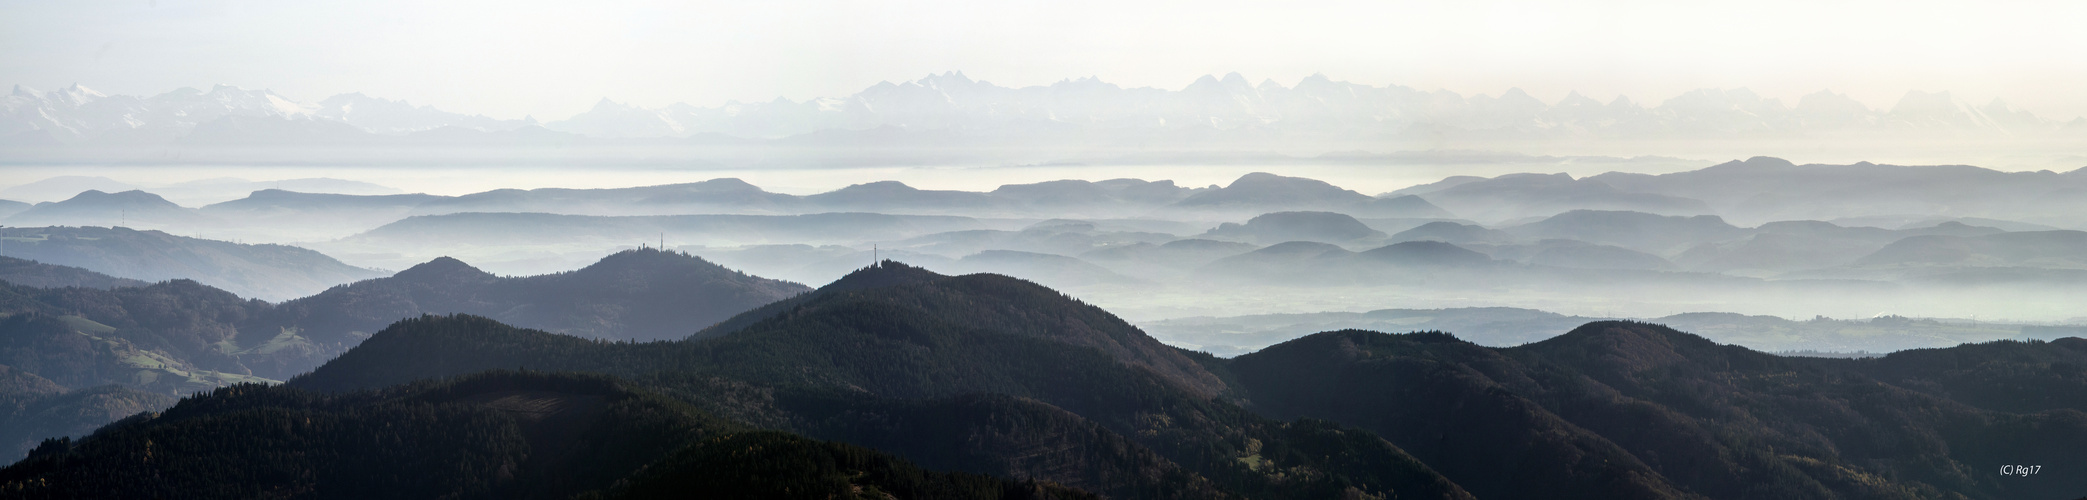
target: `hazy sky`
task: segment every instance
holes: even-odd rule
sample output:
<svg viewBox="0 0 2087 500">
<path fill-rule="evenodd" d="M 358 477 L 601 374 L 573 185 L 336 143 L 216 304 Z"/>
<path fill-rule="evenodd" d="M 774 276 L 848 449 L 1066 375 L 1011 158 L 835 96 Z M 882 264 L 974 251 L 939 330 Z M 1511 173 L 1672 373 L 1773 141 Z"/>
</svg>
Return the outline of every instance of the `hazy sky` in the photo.
<svg viewBox="0 0 2087 500">
<path fill-rule="evenodd" d="M 583 110 L 602 97 L 649 106 L 841 96 L 883 80 L 900 81 L 951 70 L 1004 85 L 1027 86 L 1089 75 L 1127 86 L 1182 87 L 1200 75 L 1233 72 L 1290 85 L 1313 72 L 1352 82 L 1493 94 L 1515 86 L 1551 102 L 1574 90 L 1605 101 L 1621 93 L 1649 105 L 1690 89 L 1746 87 L 1791 104 L 1801 95 L 1830 88 L 1882 108 L 1909 90 L 1948 90 L 1979 104 L 1996 96 L 2046 117 L 2066 119 L 2087 113 L 2087 94 L 2075 91 L 2087 78 L 2087 2 L 1637 2 L 1358 2 L 1092 1 L 802 2 L 270 1 L 0 1 L 0 81 L 47 90 L 76 82 L 110 93 L 147 94 L 220 83 L 275 91 L 304 102 L 352 91 L 502 118 L 560 119 Z"/>
</svg>

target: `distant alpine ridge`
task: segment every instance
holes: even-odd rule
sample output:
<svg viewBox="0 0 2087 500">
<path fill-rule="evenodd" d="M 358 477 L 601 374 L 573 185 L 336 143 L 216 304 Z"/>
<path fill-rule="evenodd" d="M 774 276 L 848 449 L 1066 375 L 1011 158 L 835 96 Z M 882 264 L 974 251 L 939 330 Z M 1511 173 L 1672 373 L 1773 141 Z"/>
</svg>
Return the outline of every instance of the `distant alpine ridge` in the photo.
<svg viewBox="0 0 2087 500">
<path fill-rule="evenodd" d="M 1863 134 L 1978 133 L 2007 138 L 2087 134 L 2087 117 L 2061 121 L 2037 116 L 1996 99 L 1983 105 L 1963 102 L 1946 92 L 1911 91 L 1888 109 L 1873 109 L 1843 94 L 1823 90 L 1789 104 L 1745 89 L 1692 91 L 1648 107 L 1623 96 L 1604 102 L 1575 93 L 1549 104 L 1515 88 L 1494 96 L 1339 82 L 1317 74 L 1288 87 L 1267 79 L 1255 85 L 1237 73 L 1201 78 L 1179 90 L 1122 87 L 1092 77 L 1013 89 L 952 72 L 901 83 L 882 82 L 846 97 L 697 106 L 680 103 L 649 109 L 603 99 L 587 112 L 549 123 L 460 114 L 351 92 L 304 104 L 274 93 L 220 85 L 206 91 L 185 88 L 150 97 L 106 95 L 78 85 L 44 93 L 19 86 L 0 100 L 0 145 L 24 146 L 77 144 L 354 145 L 391 136 L 413 136 L 408 145 L 454 142 L 538 143 L 574 140 L 576 135 L 599 139 L 722 137 L 772 139 L 835 131 L 894 129 L 1027 138 L 1080 137 L 1099 132 L 1248 134 L 1252 137 L 1345 140 L 1398 137 L 1522 140 L 1585 138 L 1617 139 L 1786 138 Z M 487 140 L 486 132 L 511 134 Z"/>
</svg>

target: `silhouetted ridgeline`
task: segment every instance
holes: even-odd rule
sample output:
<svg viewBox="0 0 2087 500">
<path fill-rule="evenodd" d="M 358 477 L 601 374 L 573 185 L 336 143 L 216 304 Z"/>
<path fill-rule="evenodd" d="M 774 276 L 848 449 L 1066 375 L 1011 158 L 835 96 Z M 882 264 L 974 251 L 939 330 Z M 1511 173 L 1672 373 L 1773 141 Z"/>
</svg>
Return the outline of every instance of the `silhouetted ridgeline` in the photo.
<svg viewBox="0 0 2087 500">
<path fill-rule="evenodd" d="M 352 342 L 399 319 L 425 314 L 469 313 L 491 317 L 508 323 L 584 337 L 624 340 L 678 339 L 738 313 L 810 290 L 803 285 L 761 278 L 725 268 L 686 254 L 652 249 L 618 251 L 580 270 L 528 277 L 498 277 L 451 258 L 439 258 L 387 277 L 338 286 L 313 296 L 286 302 L 261 315 L 252 331 L 267 336 L 282 328 L 299 329 L 299 335 L 321 342 Z"/>
<path fill-rule="evenodd" d="M 289 385 L 322 390 L 349 390 L 500 367 L 601 372 L 655 384 L 720 414 L 784 425 L 815 437 L 889 445 L 886 450 L 931 467 L 1044 478 L 1112 496 L 1150 497 L 1155 490 L 1193 496 L 1205 489 L 1256 497 L 1321 498 L 1354 488 L 1358 493 L 1461 498 L 1462 492 L 1382 440 L 1329 424 L 1267 421 L 1204 391 L 1224 386 L 1196 357 L 1160 345 L 1101 311 L 1036 285 L 997 276 L 942 277 L 890 262 L 852 275 L 821 291 L 747 314 L 760 319 L 724 323 L 747 325 L 729 334 L 684 343 L 636 344 L 605 343 L 511 328 L 478 318 L 422 318 L 394 325 L 345 355 Z M 981 391 L 1025 398 L 961 401 Z M 1009 450 L 1035 449 L 1030 459 L 1010 460 Z M 972 429 L 978 439 L 950 437 L 951 429 Z M 739 382 L 772 389 L 750 392 Z"/>
<path fill-rule="evenodd" d="M 612 254 L 591 267 L 565 273 L 519 278 L 494 277 L 453 259 L 439 259 L 388 277 L 339 286 L 310 297 L 272 305 L 185 280 L 103 290 L 88 288 L 38 288 L 0 283 L 0 312 L 36 314 L 2 319 L 15 351 L 0 351 L 0 361 L 37 372 L 72 387 L 102 383 L 123 383 L 180 393 L 222 385 L 192 371 L 283 378 L 306 371 L 398 319 L 430 313 L 477 313 L 523 325 L 589 337 L 628 340 L 679 338 L 745 310 L 809 290 L 801 285 L 750 276 L 683 254 L 648 249 Z M 169 370 L 169 374 L 136 381 L 110 363 L 151 370 Z M 103 345 L 34 340 L 71 338 L 75 334 L 104 340 Z"/>
<path fill-rule="evenodd" d="M 0 248 L 8 256 L 50 264 L 86 268 L 108 275 L 151 282 L 173 279 L 192 279 L 245 296 L 270 300 L 283 300 L 318 292 L 336 284 L 381 276 L 378 272 L 344 264 L 316 251 L 291 246 L 267 244 L 252 245 L 177 236 L 158 231 L 140 231 L 119 227 L 53 227 L 31 228 L 0 228 L 0 238 L 7 238 Z"/>
<path fill-rule="evenodd" d="M 367 498 L 570 498 L 653 498 L 696 491 L 719 498 L 878 498 L 885 494 L 916 498 L 967 498 L 1080 499 L 1093 496 L 1052 484 L 930 472 L 876 451 L 750 428 L 603 377 L 530 373 L 494 373 L 341 395 L 320 395 L 283 387 L 238 385 L 190 398 L 163 413 L 124 420 L 78 442 L 62 439 L 43 442 L 25 461 L 0 471 L 0 496 L 12 498 L 250 498 L 260 496 Z"/>
<path fill-rule="evenodd" d="M 1366 332 L 1337 332 L 1308 336 L 1232 360 L 1197 358 L 1226 385 L 1225 395 L 1269 416 L 1323 418 L 1373 431 L 1480 498 L 1831 498 L 1844 496 L 2008 498 L 2063 495 L 2087 487 L 2087 479 L 2063 476 L 2002 477 L 1986 472 L 2009 460 L 2034 461 L 2053 468 L 2087 466 L 2066 451 L 2087 444 L 2079 365 L 2087 360 L 2087 347 L 2074 340 L 2045 343 L 2000 342 L 1858 360 L 1788 358 L 1727 346 L 1650 324 L 1592 323 L 1561 337 L 1509 350 L 1475 346 L 1445 334 L 1388 335 Z M 429 332 L 386 334 L 292 385 L 339 388 L 380 386 L 410 377 L 437 376 L 504 364 L 613 373 L 632 377 L 690 371 L 772 387 L 811 388 L 910 398 L 979 390 L 1031 397 L 1097 423 L 1209 478 L 1220 488 L 1242 483 L 1152 430 L 1145 416 L 1125 426 L 1111 394 L 1178 387 L 1089 382 L 1110 365 L 1020 361 L 987 353 L 1005 349 L 1050 353 L 1057 342 L 985 348 L 1023 336 L 966 335 L 921 322 L 922 317 L 963 317 L 962 312 L 937 312 L 939 303 L 967 303 L 995 318 L 991 288 L 977 288 L 979 276 L 948 278 L 890 264 L 851 276 L 822 291 L 748 313 L 687 344 L 636 346 L 592 343 L 521 331 L 443 341 Z M 730 410 L 786 422 L 812 414 L 899 415 L 895 410 L 871 411 L 799 389 L 778 391 L 772 410 Z M 949 456 L 906 440 L 804 425 L 812 435 L 868 443 L 908 456 Z M 1005 320 L 971 319 L 970 324 L 1014 326 Z"/>
<path fill-rule="evenodd" d="M 1328 332 L 1293 340 L 1230 361 L 1230 369 L 1259 410 L 1278 417 L 1309 416 L 1350 423 L 1379 433 L 1481 497 L 1560 498 L 1559 484 L 1569 491 L 1599 491 L 1606 485 L 1641 484 L 1645 495 L 1672 490 L 1717 498 L 1831 498 L 1844 496 L 2011 498 L 2062 498 L 2087 488 L 2087 478 L 2060 475 L 2013 477 L 1998 475 L 2000 464 L 2037 463 L 2056 470 L 2087 466 L 2078 450 L 2087 443 L 2079 363 L 2087 360 L 2087 343 L 2075 338 L 2049 343 L 2005 342 L 1899 353 L 1875 359 L 1786 358 L 1715 343 L 1652 324 L 1599 321 L 1549 340 L 1509 349 L 1482 348 L 1439 333 L 1395 335 L 1358 331 Z M 1551 458 L 1503 461 L 1502 456 Z"/>
<path fill-rule="evenodd" d="M 52 288 L 75 287 L 105 289 L 119 287 L 135 287 L 148 285 L 144 281 L 114 277 L 77 267 L 44 264 L 31 260 L 0 256 L 0 281 L 29 287 Z"/>
<path fill-rule="evenodd" d="M 76 442 L 48 442 L 30 459 L 0 472 L 0 492 L 123 492 L 149 496 L 191 487 L 235 497 L 251 491 L 352 491 L 370 495 L 474 497 L 655 494 L 689 487 L 771 496 L 781 484 L 796 492 L 910 492 L 923 497 L 1075 498 L 1088 492 L 1112 498 L 2065 498 L 2087 490 L 2087 476 L 2060 473 L 2087 465 L 2087 340 L 2003 341 L 1856 359 L 1795 358 L 1762 353 L 1643 322 L 1593 321 L 1561 336 L 1513 348 L 1484 348 L 1439 331 L 1398 335 L 1352 330 L 1312 334 L 1230 360 L 1166 347 L 1107 313 L 1035 284 L 994 275 L 946 276 L 887 261 L 819 289 L 749 311 L 679 342 L 612 342 L 517 328 L 477 316 L 423 316 L 394 323 L 333 361 L 278 388 L 239 386 L 185 401 L 162 415 L 135 419 Z M 411 443 L 415 462 L 381 463 L 375 443 Z M 2041 475 L 2002 475 L 2009 464 L 2042 465 Z M 592 375 L 475 374 L 519 368 Z M 186 458 L 180 461 L 142 461 L 148 450 Z M 362 477 L 366 486 L 322 488 Z"/>
<path fill-rule="evenodd" d="M 746 275 L 682 254 L 643 249 L 614 254 L 585 269 L 528 278 L 493 277 L 452 259 L 441 259 L 393 276 L 337 287 L 311 297 L 273 305 L 186 280 L 135 284 L 84 270 L 17 260 L 3 263 L 9 275 L 62 278 L 76 284 L 119 284 L 111 288 L 43 288 L 0 282 L 0 365 L 53 387 L 46 391 L 36 384 L 0 386 L 0 398 L 20 398 L 12 413 L 0 412 L 10 431 L 46 433 L 29 437 L 0 432 L 0 453 L 19 454 L 45 435 L 79 434 L 124 415 L 164 407 L 175 396 L 243 382 L 268 383 L 310 370 L 396 320 L 427 313 L 471 312 L 496 316 L 506 321 L 579 335 L 620 340 L 678 338 L 748 309 L 809 289 L 799 285 Z"/>
</svg>

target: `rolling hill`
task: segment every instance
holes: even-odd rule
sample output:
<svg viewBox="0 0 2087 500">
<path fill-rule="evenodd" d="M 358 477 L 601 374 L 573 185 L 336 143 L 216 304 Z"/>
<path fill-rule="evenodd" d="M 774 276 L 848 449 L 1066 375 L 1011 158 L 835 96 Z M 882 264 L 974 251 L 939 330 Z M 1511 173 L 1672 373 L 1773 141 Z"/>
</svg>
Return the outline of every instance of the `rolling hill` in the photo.
<svg viewBox="0 0 2087 500">
<path fill-rule="evenodd" d="M 77 267 L 45 264 L 30 260 L 0 256 L 0 281 L 27 286 L 45 288 L 75 287 L 105 289 L 120 287 L 135 287 L 148 285 L 144 281 L 114 277 Z"/>
<path fill-rule="evenodd" d="M 852 274 L 818 291 L 746 313 L 681 343 L 613 344 L 516 329 L 474 317 L 422 318 L 394 325 L 334 361 L 288 385 L 327 392 L 382 387 L 413 379 L 469 373 L 495 366 L 598 372 L 652 383 L 723 415 L 778 423 L 816 438 L 871 444 L 929 467 L 1003 474 L 1015 469 L 979 470 L 964 467 L 1014 467 L 1040 473 L 1032 476 L 1118 497 L 1173 496 L 1207 480 L 1210 488 L 1242 496 L 1320 498 L 1346 491 L 1369 495 L 1398 490 L 1402 497 L 1462 498 L 1465 494 L 1380 440 L 1324 423 L 1267 421 L 1216 396 L 1225 383 L 1202 366 L 1209 360 L 1161 345 L 1107 313 L 1033 284 L 991 275 L 947 277 L 890 262 Z M 1001 457 L 1034 446 L 1056 461 L 1102 453 L 1152 473 L 1091 475 L 1099 465 L 1035 469 L 1021 461 L 953 459 L 980 453 Z M 950 443 L 978 447 L 979 439 L 951 440 L 947 431 L 999 421 L 1039 422 L 1010 428 L 983 442 L 1005 447 L 953 454 Z M 951 400 L 984 392 L 1014 396 L 984 405 Z M 701 396 L 721 390 L 737 395 L 728 400 Z M 1170 490 L 1139 489 L 1139 485 L 1175 484 Z M 1048 429 L 1087 429 L 1070 437 Z M 948 404 L 973 410 L 934 410 Z"/>
<path fill-rule="evenodd" d="M 2087 477 L 2061 474 L 2000 476 L 1999 464 L 2041 464 L 2053 471 L 2087 466 L 2087 344 L 2080 340 L 1975 343 L 1864 359 L 1776 357 L 1652 324 L 1596 320 L 1566 334 L 1506 349 L 1476 345 L 1437 331 L 1396 335 L 1357 330 L 1323 331 L 1228 360 L 1167 347 L 1104 311 L 1035 284 L 995 275 L 946 276 L 887 261 L 813 291 L 753 309 L 677 342 L 607 342 L 514 327 L 478 316 L 424 316 L 397 321 L 325 365 L 278 388 L 237 386 L 188 400 L 159 416 L 138 417 L 79 441 L 47 441 L 25 462 L 0 471 L 0 486 L 33 491 L 115 491 L 151 483 L 246 489 L 254 485 L 316 485 L 346 477 L 295 473 L 308 468 L 370 473 L 366 494 L 461 496 L 558 495 L 597 490 L 599 496 L 699 487 L 709 481 L 786 476 L 743 469 L 784 459 L 714 454 L 725 450 L 793 449 L 786 455 L 820 465 L 789 469 L 810 472 L 830 488 L 902 488 L 873 471 L 898 470 L 884 456 L 952 474 L 917 472 L 927 483 L 960 483 L 986 497 L 1051 488 L 1052 483 L 1112 498 L 2065 498 L 2087 489 Z M 372 463 L 371 439 L 414 443 L 416 455 L 450 457 L 431 463 Z M 1399 254 L 1455 261 L 1455 246 L 1416 241 Z M 126 461 L 143 453 L 146 442 L 166 446 L 176 466 Z M 142 480 L 185 466 L 192 473 L 158 483 Z M 1035 481 L 1017 487 L 961 474 Z M 1521 315 L 1523 320 L 1555 323 L 1560 317 Z M 141 470 L 152 474 L 113 476 L 111 470 Z"/>
<path fill-rule="evenodd" d="M 521 326 L 589 338 L 624 341 L 642 341 L 684 338 L 700 329 L 744 311 L 811 290 L 801 285 L 743 274 L 686 254 L 650 249 L 616 252 L 587 267 L 568 272 L 525 277 L 498 277 L 451 258 L 439 258 L 389 276 L 340 286 L 312 296 L 282 303 L 263 313 L 244 330 L 253 334 L 242 342 L 260 342 L 280 331 L 292 330 L 312 343 L 350 345 L 398 320 L 426 314 L 478 314 Z"/>
<path fill-rule="evenodd" d="M 190 279 L 247 297 L 278 301 L 313 294 L 336 285 L 379 276 L 379 272 L 345 264 L 318 252 L 294 246 L 266 244 L 253 245 L 178 236 L 158 231 L 141 231 L 120 227 L 56 227 L 26 228 L 0 228 L 0 251 L 8 256 L 57 265 L 83 268 L 107 275 L 150 282 L 178 279 Z"/>
<path fill-rule="evenodd" d="M 1281 419 L 1306 416 L 1352 424 L 1377 432 L 1480 496 L 1514 498 L 1568 498 L 1623 485 L 1637 497 L 1792 498 L 1888 497 L 2066 498 L 2087 488 L 2087 477 L 2057 476 L 2006 477 L 1986 471 L 2013 460 L 2069 468 L 2087 458 L 2071 451 L 2087 445 L 2087 420 L 2080 412 L 2080 375 L 2075 366 L 2087 351 L 2079 339 L 2029 343 L 2004 342 L 1893 354 L 1880 359 L 1785 358 L 1725 345 L 1656 325 L 1626 322 L 1595 322 L 1542 342 L 1506 349 L 1478 347 L 1443 333 L 1390 334 L 1341 330 L 1307 336 L 1229 361 L 1227 368 L 1261 411 Z M 2031 382 L 2041 396 L 1992 390 Z M 1548 458 L 1503 462 L 1501 456 Z"/>
<path fill-rule="evenodd" d="M 1198 237 L 1205 239 L 1229 240 L 1263 244 L 1273 244 L 1292 241 L 1306 241 L 1337 244 L 1350 244 L 1383 239 L 1386 235 L 1345 214 L 1326 212 L 1276 212 L 1255 216 L 1244 224 L 1225 223 Z"/>
<path fill-rule="evenodd" d="M 1343 213 L 1359 217 L 1452 218 L 1449 213 L 1419 197 L 1407 196 L 1376 198 L 1314 179 L 1281 176 L 1262 172 L 1248 173 L 1222 188 L 1198 192 L 1170 206 L 1173 210 L 1231 215 L 1250 215 L 1281 211 L 1323 211 Z"/>
<path fill-rule="evenodd" d="M 96 190 L 88 190 L 62 201 L 41 203 L 7 217 L 4 222 L 12 226 L 128 226 L 158 228 L 201 225 L 211 222 L 208 217 L 192 209 L 181 207 L 154 194 L 138 190 L 109 193 Z"/>
<path fill-rule="evenodd" d="M 1530 223 L 1504 228 L 1506 232 L 1528 239 L 1572 239 L 1591 243 L 1613 245 L 1661 256 L 1675 254 L 1701 242 L 1729 240 L 1747 236 L 1749 231 L 1726 223 L 1717 216 L 1702 215 L 1689 217 L 1657 215 L 1639 212 L 1620 211 L 1575 210 Z"/>
<path fill-rule="evenodd" d="M 1575 210 L 1631 211 L 1670 215 L 1690 216 L 1716 213 L 1700 200 L 1654 192 L 1628 192 L 1594 178 L 1573 179 L 1568 173 L 1552 174 L 1508 174 L 1489 179 L 1455 178 L 1387 193 L 1388 196 L 1419 196 L 1460 215 L 1484 221 L 1501 221 L 1532 217 L 1544 217 Z"/>
<path fill-rule="evenodd" d="M 98 288 L 80 287 L 47 288 L 0 282 L 0 364 L 29 382 L 0 385 L 0 398 L 21 397 L 28 412 L 13 416 L 26 429 L 65 429 L 61 434 L 79 434 L 119 417 L 165 406 L 175 396 L 241 383 L 269 383 L 305 372 L 355 345 L 392 322 L 430 312 L 480 312 L 574 334 L 625 341 L 681 337 L 740 312 L 808 290 L 803 286 L 745 275 L 684 255 L 648 250 L 614 254 L 587 268 L 567 273 L 519 278 L 492 277 L 451 259 L 439 260 L 394 276 L 337 287 L 314 296 L 273 305 L 188 280 Z M 67 274 L 86 282 L 114 282 L 118 279 L 70 268 L 28 263 L 9 267 L 36 276 Z M 19 453 L 35 442 L 2 435 L 5 452 Z"/>
<path fill-rule="evenodd" d="M 406 498 L 658 498 L 695 491 L 726 498 L 872 498 L 891 495 L 920 498 L 1086 499 L 1094 496 L 1053 484 L 928 471 L 875 451 L 778 432 L 756 430 L 605 377 L 521 373 L 495 373 L 352 394 L 320 395 L 282 387 L 239 385 L 188 398 L 164 412 L 126 420 L 80 440 L 46 440 L 25 460 L 0 471 L 0 493 L 12 497 L 180 497 L 333 496 Z"/>
</svg>

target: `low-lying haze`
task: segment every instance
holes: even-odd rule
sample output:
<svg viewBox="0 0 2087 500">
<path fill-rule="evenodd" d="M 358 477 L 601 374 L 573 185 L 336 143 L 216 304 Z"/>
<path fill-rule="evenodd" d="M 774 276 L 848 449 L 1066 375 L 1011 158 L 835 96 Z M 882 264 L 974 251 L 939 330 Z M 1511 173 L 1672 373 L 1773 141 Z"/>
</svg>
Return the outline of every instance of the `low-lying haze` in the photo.
<svg viewBox="0 0 2087 500">
<path fill-rule="evenodd" d="M 2087 79 L 2077 60 L 2087 38 L 2071 24 L 2087 15 L 2073 2 L 1637 2 L 1173 2 L 624 2 L 577 4 L 553 2 L 217 2 L 17 3 L 0 20 L 0 82 L 50 89 L 80 82 L 116 93 L 143 94 L 222 83 L 272 89 L 304 101 L 357 91 L 503 119 L 566 117 L 606 96 L 654 107 L 682 101 L 699 105 L 840 96 L 873 82 L 957 70 L 1010 86 L 1046 85 L 1069 77 L 1094 76 L 1129 86 L 1175 88 L 1201 75 L 1234 71 L 1287 83 L 1322 71 L 1336 79 L 1493 95 L 1517 86 L 1550 103 L 1574 91 L 1606 101 L 1620 94 L 1652 102 L 1700 88 L 1748 88 L 1789 102 L 1820 89 L 1833 89 L 1875 107 L 1887 106 L 1907 90 L 1954 90 L 1975 103 L 2002 96 L 2020 106 L 2064 119 L 2087 114 L 2087 105 L 2068 84 Z"/>
</svg>

